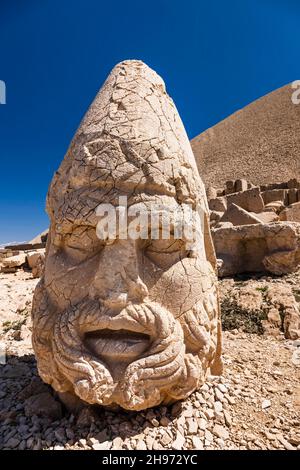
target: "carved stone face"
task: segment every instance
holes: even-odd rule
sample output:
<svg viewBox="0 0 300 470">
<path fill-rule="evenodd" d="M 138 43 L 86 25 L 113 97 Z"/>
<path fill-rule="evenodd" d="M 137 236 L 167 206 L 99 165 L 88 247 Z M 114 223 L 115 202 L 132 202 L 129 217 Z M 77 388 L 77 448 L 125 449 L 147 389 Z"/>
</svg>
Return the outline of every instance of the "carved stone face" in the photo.
<svg viewBox="0 0 300 470">
<path fill-rule="evenodd" d="M 137 61 L 126 61 L 115 67 L 84 119 L 59 170 L 52 181 L 48 196 L 48 211 L 51 221 L 47 250 L 45 272 L 35 292 L 33 308 L 33 343 L 37 358 L 40 376 L 58 391 L 74 393 L 86 402 L 104 405 L 119 405 L 127 409 L 138 410 L 184 398 L 203 383 L 210 367 L 215 374 L 220 364 L 220 325 L 213 252 L 207 220 L 207 206 L 203 186 L 197 171 L 187 138 L 175 107 L 165 92 L 163 81 L 145 65 Z M 100 204 L 109 203 L 117 207 L 120 196 L 126 196 L 131 210 L 143 206 L 143 212 L 160 211 L 162 206 L 174 211 L 188 203 L 202 208 L 205 223 L 194 228 L 202 234 L 193 250 L 184 236 L 177 238 L 171 233 L 169 238 L 122 239 L 117 229 L 114 239 L 106 241 L 98 238 L 96 231 L 97 221 L 96 209 Z"/>
</svg>

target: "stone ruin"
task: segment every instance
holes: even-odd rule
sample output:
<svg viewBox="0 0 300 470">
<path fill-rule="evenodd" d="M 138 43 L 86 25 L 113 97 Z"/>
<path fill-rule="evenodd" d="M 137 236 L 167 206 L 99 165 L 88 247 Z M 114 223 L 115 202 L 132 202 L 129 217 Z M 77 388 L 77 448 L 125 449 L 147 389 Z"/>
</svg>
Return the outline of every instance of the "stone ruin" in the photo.
<svg viewBox="0 0 300 470">
<path fill-rule="evenodd" d="M 31 271 L 33 278 L 39 278 L 42 274 L 44 266 L 45 252 L 46 243 L 48 234 L 48 230 L 46 230 L 30 241 L 25 243 L 8 245 L 0 249 L 0 273 L 15 273 L 20 269 L 27 271 Z"/>
<path fill-rule="evenodd" d="M 166 92 L 163 80 L 153 71 L 140 61 L 124 61 L 114 68 L 85 116 L 49 189 L 46 207 L 51 221 L 46 251 L 45 269 L 34 294 L 32 314 L 33 326 L 33 343 L 40 376 L 55 389 L 65 401 L 78 397 L 87 403 L 112 407 L 119 406 L 129 410 L 140 410 L 163 403 L 167 404 L 186 397 L 203 384 L 209 371 L 216 375 L 221 373 L 221 326 L 217 290 L 216 261 L 209 228 L 208 207 L 204 186 L 199 176 L 189 142 L 176 108 Z M 201 234 L 192 250 L 184 238 L 136 240 L 123 239 L 118 232 L 113 240 L 100 240 L 96 234 L 97 219 L 96 208 L 103 203 L 118 205 L 119 196 L 126 196 L 130 207 L 142 206 L 145 211 L 163 206 L 172 211 L 188 205 L 201 208 L 204 223 L 193 227 Z"/>
<path fill-rule="evenodd" d="M 209 187 L 207 191 L 210 213 L 210 222 L 213 240 L 216 252 L 220 277 L 231 276 L 242 273 L 263 272 L 279 275 L 290 273 L 296 270 L 300 263 L 300 181 L 293 179 L 287 182 L 260 186 L 256 186 L 242 179 L 234 181 L 227 181 L 224 189 L 217 189 Z"/>
</svg>

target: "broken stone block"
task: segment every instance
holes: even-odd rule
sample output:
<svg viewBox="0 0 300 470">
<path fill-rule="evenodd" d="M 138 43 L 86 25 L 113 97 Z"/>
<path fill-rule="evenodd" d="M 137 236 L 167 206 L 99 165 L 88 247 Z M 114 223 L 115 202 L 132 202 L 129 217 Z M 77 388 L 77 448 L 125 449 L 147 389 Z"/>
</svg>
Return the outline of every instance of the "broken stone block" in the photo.
<svg viewBox="0 0 300 470">
<path fill-rule="evenodd" d="M 235 226 L 261 223 L 260 219 L 254 215 L 253 215 L 237 205 L 233 203 L 231 203 L 228 207 L 226 212 L 224 214 L 220 220 L 220 222 L 230 222 Z"/>
<path fill-rule="evenodd" d="M 272 210 L 273 211 L 268 211 L 257 214 L 253 213 L 252 215 L 255 215 L 262 223 L 267 224 L 272 223 L 270 222 L 275 222 L 279 220 L 279 216 Z"/>
<path fill-rule="evenodd" d="M 207 188 L 206 192 L 207 198 L 208 200 L 217 198 L 217 189 L 215 189 L 215 188 L 211 186 Z"/>
<path fill-rule="evenodd" d="M 279 216 L 280 220 L 284 221 L 288 221 L 299 222 L 300 224 L 300 202 L 297 202 L 289 206 L 281 212 Z"/>
<path fill-rule="evenodd" d="M 283 209 L 284 211 L 285 206 L 283 202 L 281 201 L 274 201 L 265 205 L 265 212 L 274 212 L 277 214 L 279 214 Z"/>
<path fill-rule="evenodd" d="M 230 222 L 221 222 L 221 221 L 214 227 L 217 228 L 222 228 L 233 227 L 233 224 Z"/>
<path fill-rule="evenodd" d="M 248 188 L 248 182 L 244 179 L 237 179 L 235 183 L 235 192 L 237 192 L 246 191 Z"/>
<path fill-rule="evenodd" d="M 241 192 L 228 195 L 227 198 L 227 205 L 233 203 L 250 212 L 261 213 L 264 209 L 264 202 L 258 187 L 254 187 L 254 188 Z"/>
<path fill-rule="evenodd" d="M 34 279 L 35 278 L 41 277 L 44 268 L 45 258 L 45 249 L 40 249 L 42 250 L 35 251 L 28 253 L 27 254 L 27 262 L 29 267 L 32 271 L 32 275 Z"/>
<path fill-rule="evenodd" d="M 269 224 L 259 224 L 221 228 L 212 228 L 212 234 L 217 256 L 222 261 L 219 273 L 220 277 L 236 275 L 240 273 L 253 272 L 270 272 L 277 275 L 289 273 L 295 271 L 300 263 L 300 248 L 299 244 L 300 230 L 300 225 L 292 222 L 277 222 Z"/>
<path fill-rule="evenodd" d="M 214 199 L 210 199 L 208 202 L 209 208 L 211 211 L 221 212 L 223 213 L 225 212 L 227 208 L 227 204 L 226 199 L 225 197 L 218 197 Z"/>
<path fill-rule="evenodd" d="M 233 180 L 228 180 L 230 181 L 226 181 L 225 195 L 226 194 L 230 194 L 235 192 L 235 181 Z"/>
<path fill-rule="evenodd" d="M 6 249 L 17 250 L 23 251 L 37 249 L 43 248 L 45 247 L 45 243 L 39 243 L 35 244 L 27 243 L 21 243 L 23 244 L 11 245 L 5 246 Z"/>
<path fill-rule="evenodd" d="M 286 204 L 287 199 L 287 195 L 288 193 L 286 189 L 275 189 L 271 190 L 268 190 L 261 193 L 263 199 L 265 204 L 266 205 L 273 202 L 281 201 L 282 204 Z"/>
<path fill-rule="evenodd" d="M 219 222 L 222 216 L 223 216 L 223 212 L 211 211 L 210 214 L 210 221 L 212 225 L 214 225 Z"/>
<path fill-rule="evenodd" d="M 42 276 L 44 270 L 45 264 L 45 254 L 41 253 L 38 258 L 35 265 L 32 269 L 32 274 L 33 278 L 38 278 Z"/>
<path fill-rule="evenodd" d="M 8 269 L 13 269 L 18 268 L 26 264 L 26 254 L 23 252 L 19 254 L 11 257 L 6 258 L 2 260 L 2 267 L 3 271 L 7 270 Z"/>
<path fill-rule="evenodd" d="M 292 188 L 299 189 L 300 189 L 300 181 L 298 181 L 298 180 L 294 178 L 295 179 L 290 179 L 287 184 L 287 187 L 290 189 L 294 189 Z"/>
<path fill-rule="evenodd" d="M 293 188 L 288 190 L 288 198 L 287 196 L 288 201 L 288 205 L 294 204 L 294 203 L 298 202 L 298 190 Z"/>
<path fill-rule="evenodd" d="M 27 253 L 27 262 L 30 269 L 33 269 L 36 265 L 41 254 L 45 254 L 45 250 L 43 249 L 39 249 L 41 250 L 34 251 Z"/>
</svg>

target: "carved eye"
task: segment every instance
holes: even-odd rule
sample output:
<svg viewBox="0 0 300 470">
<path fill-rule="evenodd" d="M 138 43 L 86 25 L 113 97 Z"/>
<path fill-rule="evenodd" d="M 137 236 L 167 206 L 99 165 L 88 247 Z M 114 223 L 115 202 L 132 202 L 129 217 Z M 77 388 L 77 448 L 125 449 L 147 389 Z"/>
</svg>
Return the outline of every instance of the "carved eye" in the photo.
<svg viewBox="0 0 300 470">
<path fill-rule="evenodd" d="M 145 246 L 144 251 L 145 255 L 155 264 L 163 269 L 167 269 L 184 258 L 188 256 L 184 241 L 178 239 L 170 238 L 172 239 L 164 240 L 161 239 L 157 240 L 152 240 Z"/>
<path fill-rule="evenodd" d="M 63 242 L 63 249 L 65 254 L 69 257 L 79 262 L 89 258 L 96 254 L 98 252 L 102 250 L 103 246 L 103 242 L 97 237 L 95 228 L 84 226 L 79 226 L 74 229 L 72 233 L 65 235 Z"/>
</svg>

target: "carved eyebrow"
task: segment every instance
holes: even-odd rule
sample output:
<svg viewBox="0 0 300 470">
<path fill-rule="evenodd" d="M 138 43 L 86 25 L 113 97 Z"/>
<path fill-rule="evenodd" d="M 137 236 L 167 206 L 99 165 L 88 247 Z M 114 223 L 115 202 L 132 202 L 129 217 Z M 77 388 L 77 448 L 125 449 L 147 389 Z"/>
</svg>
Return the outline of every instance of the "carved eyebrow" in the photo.
<svg viewBox="0 0 300 470">
<path fill-rule="evenodd" d="M 66 236 L 74 233 L 74 229 L 75 230 L 80 227 L 87 229 L 83 231 L 86 231 L 92 228 L 97 228 L 93 225 L 85 224 L 75 219 L 73 220 L 67 219 L 69 220 L 64 219 L 61 223 L 55 224 L 55 232 L 57 235 Z"/>
</svg>

